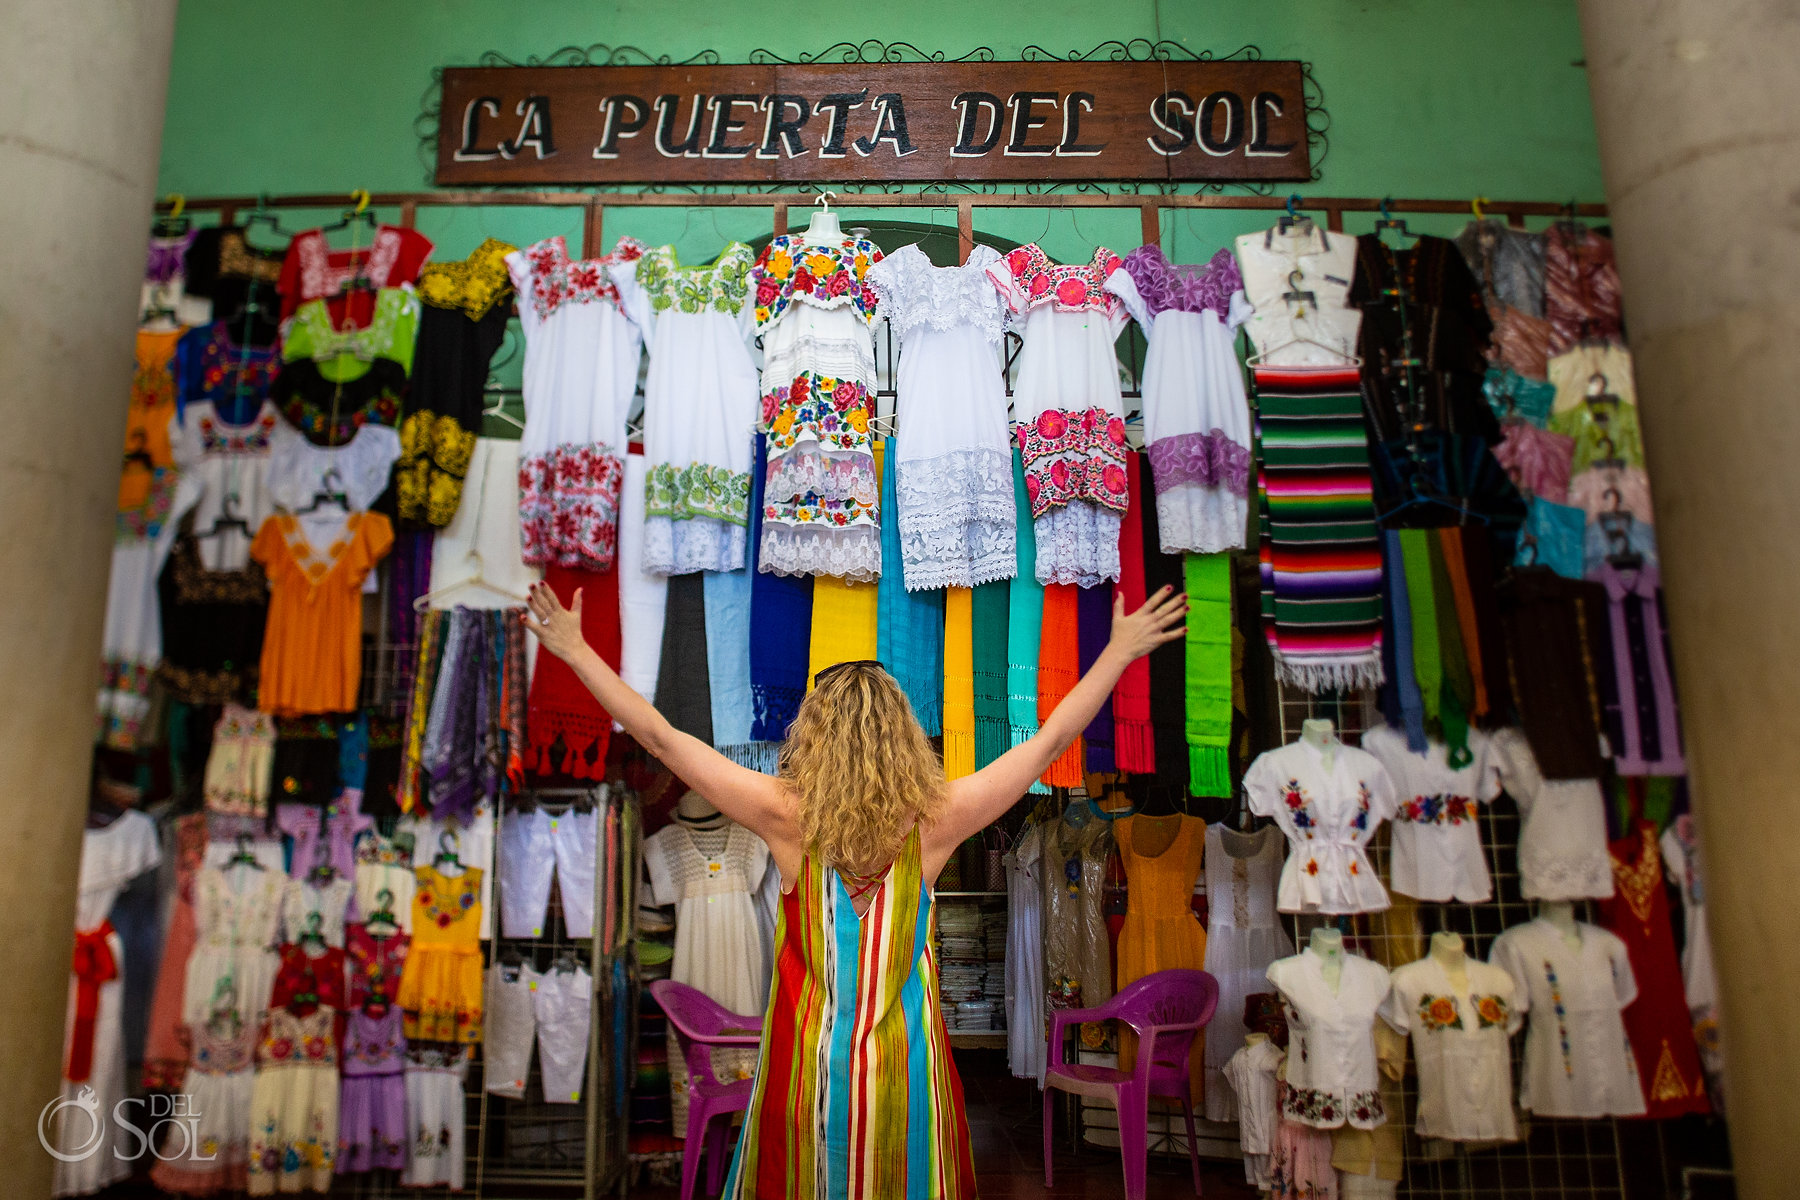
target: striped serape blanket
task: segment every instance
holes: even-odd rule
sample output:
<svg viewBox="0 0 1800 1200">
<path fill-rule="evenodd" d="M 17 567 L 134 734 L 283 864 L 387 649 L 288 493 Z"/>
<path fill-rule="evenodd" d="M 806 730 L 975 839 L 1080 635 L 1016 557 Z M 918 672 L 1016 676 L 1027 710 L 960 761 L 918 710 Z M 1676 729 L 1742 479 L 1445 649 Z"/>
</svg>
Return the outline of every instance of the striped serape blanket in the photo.
<svg viewBox="0 0 1800 1200">
<path fill-rule="evenodd" d="M 1259 545 L 1263 627 L 1275 658 L 1277 679 L 1310 692 L 1377 687 L 1381 681 L 1382 555 L 1376 527 L 1358 370 L 1346 368 L 1323 369 L 1264 368 L 1253 371 L 1257 412 Z"/>
</svg>

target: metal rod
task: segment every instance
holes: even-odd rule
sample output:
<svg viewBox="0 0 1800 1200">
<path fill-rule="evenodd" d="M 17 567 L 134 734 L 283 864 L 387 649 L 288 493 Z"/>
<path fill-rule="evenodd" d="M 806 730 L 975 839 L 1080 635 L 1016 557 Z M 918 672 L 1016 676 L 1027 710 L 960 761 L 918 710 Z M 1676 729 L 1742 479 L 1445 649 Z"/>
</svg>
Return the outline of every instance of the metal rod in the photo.
<svg viewBox="0 0 1800 1200">
<path fill-rule="evenodd" d="M 374 193 L 370 204 L 380 207 L 573 207 L 594 209 L 644 207 L 714 207 L 787 209 L 812 203 L 809 193 L 680 193 L 545 191 L 428 191 Z M 845 195 L 844 208 L 942 208 L 951 200 L 960 208 L 1206 208 L 1236 210 L 1275 211 L 1285 208 L 1286 196 L 1184 193 L 1155 196 L 1122 193 L 1016 194 L 881 193 Z M 1484 211 L 1513 220 L 1527 216 L 1557 216 L 1569 213 L 1567 203 L 1536 201 L 1484 201 Z M 1378 212 L 1383 202 L 1377 198 L 1314 196 L 1301 199 L 1300 210 L 1323 211 L 1335 219 L 1343 212 Z M 1459 214 L 1472 212 L 1468 199 L 1398 199 L 1387 201 L 1391 212 L 1423 214 Z M 293 194 L 269 198 L 269 208 L 340 208 L 346 206 L 345 192 Z M 186 209 L 228 212 L 257 206 L 257 196 L 192 197 L 185 201 Z M 1604 203 L 1575 204 L 1576 216 L 1603 217 L 1608 213 Z M 157 210 L 168 211 L 169 202 L 159 202 Z"/>
</svg>

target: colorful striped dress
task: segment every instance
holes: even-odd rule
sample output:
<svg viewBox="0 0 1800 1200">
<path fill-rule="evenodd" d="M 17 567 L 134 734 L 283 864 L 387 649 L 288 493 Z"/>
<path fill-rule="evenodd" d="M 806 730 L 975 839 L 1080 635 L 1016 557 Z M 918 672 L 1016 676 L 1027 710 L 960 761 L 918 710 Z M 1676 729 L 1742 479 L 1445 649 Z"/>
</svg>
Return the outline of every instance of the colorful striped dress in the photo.
<svg viewBox="0 0 1800 1200">
<path fill-rule="evenodd" d="M 938 971 L 933 944 L 933 895 L 922 875 L 919 832 L 914 830 L 862 918 L 838 872 L 810 855 L 803 860 L 797 883 L 783 898 L 776 939 L 775 968 L 753 1093 L 724 1195 L 727 1200 L 974 1200 L 976 1189 L 963 1097 L 939 1004 Z"/>
</svg>

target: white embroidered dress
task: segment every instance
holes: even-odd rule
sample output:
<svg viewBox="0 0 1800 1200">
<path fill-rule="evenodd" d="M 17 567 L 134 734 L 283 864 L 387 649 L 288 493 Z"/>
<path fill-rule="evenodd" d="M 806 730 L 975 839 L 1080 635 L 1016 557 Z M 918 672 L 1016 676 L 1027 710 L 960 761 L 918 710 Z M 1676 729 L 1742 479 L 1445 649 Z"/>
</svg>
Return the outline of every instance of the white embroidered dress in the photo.
<svg viewBox="0 0 1800 1200">
<path fill-rule="evenodd" d="M 646 469 L 642 570 L 659 575 L 735 570 L 744 567 L 753 444 L 759 406 L 759 376 L 746 342 L 754 327 L 754 306 L 749 303 L 748 276 L 756 255 L 748 245 L 732 241 L 711 264 L 684 268 L 670 245 L 651 250 L 622 270 L 632 270 L 647 300 L 649 364 L 645 385 L 644 454 Z"/>
<path fill-rule="evenodd" d="M 1368 752 L 1340 744 L 1332 746 L 1332 763 L 1327 767 L 1320 749 L 1303 740 L 1260 755 L 1243 778 L 1252 813 L 1273 818 L 1290 842 L 1290 852 L 1281 876 L 1277 906 L 1281 912 L 1336 914 L 1383 911 L 1390 906 L 1389 896 L 1366 853 L 1379 823 L 1395 813 L 1394 787 L 1385 768 Z"/>
<path fill-rule="evenodd" d="M 810 245 L 800 236 L 780 235 L 758 257 L 753 273 L 756 327 L 763 339 L 762 422 L 768 432 L 759 569 L 781 575 L 831 575 L 862 582 L 880 577 L 879 493 L 869 421 L 874 411 L 875 369 L 871 328 L 877 297 L 865 284 L 866 272 L 881 259 L 881 251 L 867 240 L 846 237 L 834 245 Z"/>
<path fill-rule="evenodd" d="M 1282 1091 L 1282 1116 L 1287 1120 L 1315 1128 L 1328 1129 L 1347 1125 L 1372 1130 L 1388 1119 L 1381 1097 L 1374 1029 L 1378 1011 L 1389 991 L 1389 971 L 1364 957 L 1345 953 L 1335 991 L 1325 982 L 1321 957 L 1309 949 L 1269 965 L 1267 978 L 1281 994 L 1289 1028 L 1286 1088 Z"/>
<path fill-rule="evenodd" d="M 1027 244 L 987 267 L 987 274 L 1011 308 L 1011 322 L 1024 338 L 1014 390 L 1015 434 L 1022 451 L 1027 495 L 1032 507 L 1036 545 L 1035 576 L 1041 582 L 1092 586 L 1119 579 L 1119 529 L 1130 499 L 1126 468 L 1127 445 L 1115 342 L 1128 317 L 1123 303 L 1103 286 L 1122 260 L 1102 246 L 1087 265 L 1056 265 L 1036 244 Z"/>
<path fill-rule="evenodd" d="M 1644 1115 L 1646 1108 L 1639 1077 L 1620 1012 L 1637 998 L 1637 985 L 1624 943 L 1609 931 L 1579 922 L 1579 945 L 1571 945 L 1556 927 L 1541 918 L 1505 931 L 1494 943 L 1489 959 L 1512 975 L 1517 992 L 1517 1007 L 1530 1015 L 1519 1095 L 1519 1108 L 1544 1116 L 1584 1118 Z"/>
<path fill-rule="evenodd" d="M 1146 245 L 1131 252 L 1107 279 L 1106 290 L 1118 296 L 1146 334 L 1147 347 L 1142 380 L 1144 435 L 1156 495 L 1160 552 L 1214 553 L 1244 547 L 1247 535 L 1251 424 L 1242 371 L 1235 352 L 1236 331 L 1252 313 L 1232 253 L 1222 249 L 1204 266 L 1173 265 L 1156 245 Z"/>
<path fill-rule="evenodd" d="M 642 253 L 641 245 L 626 237 L 603 259 L 571 261 L 560 234 L 506 256 L 526 342 L 522 384 L 526 418 L 520 441 L 519 500 L 523 561 L 529 565 L 554 565 L 603 572 L 613 567 L 628 415 L 636 389 L 646 305 L 628 264 Z"/>
<path fill-rule="evenodd" d="M 935 267 L 916 244 L 892 253 L 870 269 L 866 279 L 902 348 L 896 373 L 898 434 L 895 449 L 897 519 L 906 587 L 911 590 L 977 586 L 1016 575 L 1016 528 L 1008 412 L 1001 356 L 1006 307 L 985 273 L 1001 257 L 990 247 L 976 246 L 963 266 Z"/>
<path fill-rule="evenodd" d="M 1361 746 L 1384 765 L 1397 790 L 1398 802 L 1391 829 L 1390 881 L 1395 892 L 1425 901 L 1475 903 L 1490 900 L 1493 888 L 1481 841 L 1479 809 L 1500 795 L 1499 764 L 1489 739 L 1478 731 L 1470 729 L 1467 742 L 1472 761 L 1458 769 L 1447 763 L 1447 746 L 1432 740 L 1425 755 L 1412 754 L 1401 731 L 1384 725 L 1363 734 Z"/>
<path fill-rule="evenodd" d="M 1266 969 L 1273 961 L 1294 954 L 1294 948 L 1276 913 L 1276 890 L 1285 844 L 1280 831 L 1268 825 L 1253 833 L 1241 833 L 1213 823 L 1206 831 L 1204 865 L 1209 910 L 1204 969 L 1219 982 L 1219 999 L 1205 1039 L 1205 1115 L 1208 1120 L 1226 1122 L 1238 1119 L 1236 1096 L 1224 1079 L 1225 1066 L 1245 1044 L 1244 1001 L 1248 995 L 1266 991 Z"/>
<path fill-rule="evenodd" d="M 251 539 L 273 509 L 268 486 L 268 471 L 275 434 L 283 424 L 277 408 L 266 400 L 248 422 L 239 425 L 226 422 L 209 399 L 188 402 L 172 438 L 172 452 L 185 478 L 199 486 L 193 511 L 193 529 L 198 535 L 214 529 L 222 517 L 237 517 L 248 527 L 248 532 L 228 526 L 196 540 L 201 563 L 209 571 L 242 571 L 248 564 Z"/>
<path fill-rule="evenodd" d="M 1521 894 L 1527 899 L 1564 900 L 1610 897 L 1614 887 L 1605 816 L 1605 802 L 1597 780 L 1544 780 L 1526 738 L 1518 729 L 1504 729 L 1493 735 L 1493 746 L 1503 786 L 1521 812 L 1518 858 Z"/>
<path fill-rule="evenodd" d="M 1523 1025 L 1522 1011 L 1515 1002 L 1516 985 L 1505 969 L 1471 958 L 1465 961 L 1466 987 L 1457 989 L 1443 966 L 1430 955 L 1393 971 L 1391 990 L 1380 1016 L 1399 1033 L 1411 1035 L 1421 1094 L 1414 1128 L 1420 1136 L 1461 1141 L 1515 1141 L 1518 1136 L 1512 1106 L 1510 1037 Z"/>
<path fill-rule="evenodd" d="M 670 978 L 695 987 L 734 1013 L 756 1014 L 766 1006 L 770 981 L 769 967 L 763 956 L 751 891 L 761 885 L 769 854 L 766 844 L 753 832 L 733 822 L 709 831 L 674 822 L 645 841 L 645 857 L 655 903 L 676 905 L 676 938 Z"/>
</svg>

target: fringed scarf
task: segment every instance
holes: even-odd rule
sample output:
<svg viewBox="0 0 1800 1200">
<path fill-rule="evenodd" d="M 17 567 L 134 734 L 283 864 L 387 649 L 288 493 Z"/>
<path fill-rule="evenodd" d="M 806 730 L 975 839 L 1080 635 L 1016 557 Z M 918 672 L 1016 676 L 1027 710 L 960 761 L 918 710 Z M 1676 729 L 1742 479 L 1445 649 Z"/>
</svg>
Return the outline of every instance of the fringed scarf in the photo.
<svg viewBox="0 0 1800 1200">
<path fill-rule="evenodd" d="M 783 741 L 807 691 L 814 581 L 812 576 L 782 576 L 756 570 L 751 585 L 750 683 L 754 713 L 752 739 L 778 743 Z M 759 434 L 753 459 L 749 555 L 758 558 L 761 536 L 767 435 Z"/>
<path fill-rule="evenodd" d="M 504 777 L 512 790 L 523 790 L 525 765 L 528 660 L 527 637 L 524 622 L 527 610 L 523 608 L 509 608 L 501 611 L 504 643 L 504 661 L 500 708 L 505 730 L 505 752 Z"/>
<path fill-rule="evenodd" d="M 1152 773 L 1156 764 L 1150 705 L 1150 666 L 1146 658 L 1136 659 L 1126 668 L 1114 690 L 1111 705 L 1114 728 L 1114 757 L 1118 771 L 1132 773 Z M 1121 524 L 1119 552 L 1121 574 L 1116 590 L 1122 595 L 1124 608 L 1128 615 L 1143 606 L 1147 598 L 1144 564 L 1143 518 L 1139 510 L 1142 500 L 1139 494 L 1144 455 L 1133 453 L 1127 455 L 1129 506 Z"/>
<path fill-rule="evenodd" d="M 975 771 L 975 737 L 972 594 L 969 588 L 947 588 L 945 594 L 943 733 L 943 755 L 946 778 L 954 780 Z"/>
<path fill-rule="evenodd" d="M 878 597 L 878 628 L 876 657 L 901 686 L 912 705 L 914 714 L 929 738 L 942 733 L 943 669 L 945 598 L 943 590 L 907 591 L 904 582 L 895 482 L 897 471 L 883 471 L 881 505 L 882 569 Z M 886 461 L 893 461 L 893 438 L 884 440 Z"/>
<path fill-rule="evenodd" d="M 807 683 L 807 691 L 819 671 L 841 662 L 876 659 L 878 647 L 879 582 L 851 582 L 834 576 L 818 576 L 814 581 Z"/>
<path fill-rule="evenodd" d="M 698 573 L 669 577 L 658 681 L 653 703 L 675 728 L 711 745 L 713 740 L 712 709 L 709 681 L 708 646 L 705 625 L 704 582 Z"/>
<path fill-rule="evenodd" d="M 1075 686 L 1080 674 L 1078 588 L 1072 584 L 1045 585 L 1039 653 L 1037 711 L 1040 726 Z M 1053 786 L 1072 787 L 1082 784 L 1084 756 L 1082 738 L 1078 735 L 1042 775 L 1041 782 Z"/>
<path fill-rule="evenodd" d="M 1184 644 L 1172 642 L 1160 646 L 1145 657 L 1148 664 L 1150 692 L 1150 714 L 1155 750 L 1155 776 L 1159 784 L 1186 792 L 1190 783 L 1189 750 L 1186 740 L 1186 660 Z M 1181 591 L 1185 586 L 1182 555 L 1162 553 L 1153 482 L 1150 471 L 1139 471 L 1134 489 L 1134 499 L 1142 520 L 1143 571 L 1146 594 L 1154 594 L 1165 586 Z"/>
<path fill-rule="evenodd" d="M 1440 715 L 1447 752 L 1446 763 L 1456 770 L 1467 765 L 1472 759 L 1468 746 L 1469 714 L 1473 706 L 1473 684 L 1467 656 L 1464 649 L 1455 598 L 1440 540 L 1434 531 L 1425 531 L 1438 624 L 1440 655 L 1443 665 L 1443 694 L 1440 706 Z"/>
<path fill-rule="evenodd" d="M 527 769 L 540 774 L 560 773 L 583 779 L 602 780 L 611 736 L 611 718 L 566 662 L 539 650 L 529 694 Z M 616 571 L 597 573 L 551 565 L 545 568 L 544 581 L 566 607 L 578 588 L 583 592 L 582 630 L 584 638 L 603 660 L 616 669 L 620 652 L 618 577 Z M 560 739 L 564 750 L 560 761 L 551 758 L 551 749 Z"/>
<path fill-rule="evenodd" d="M 451 612 L 420 762 L 432 816 L 468 823 L 479 803 L 498 800 L 509 756 L 509 722 L 506 710 L 508 624 L 516 625 L 516 611 L 457 609 Z"/>
<path fill-rule="evenodd" d="M 1441 731 L 1441 701 L 1443 690 L 1443 666 L 1441 657 L 1435 589 L 1433 585 L 1428 545 L 1433 535 L 1430 530 L 1405 529 L 1397 531 L 1411 623 L 1413 675 L 1420 695 L 1423 718 L 1427 732 Z M 1404 670 L 1407 664 L 1402 662 L 1398 665 Z"/>
<path fill-rule="evenodd" d="M 1078 589 L 1079 673 L 1083 676 L 1092 667 L 1110 638 L 1113 586 L 1105 584 L 1091 588 Z M 1089 773 L 1111 773 L 1116 770 L 1114 748 L 1114 722 L 1111 693 L 1083 733 L 1085 752 L 1084 770 Z"/>
<path fill-rule="evenodd" d="M 1201 797 L 1231 797 L 1229 752 L 1232 716 L 1232 567 L 1229 553 L 1184 556 L 1184 586 L 1188 603 L 1185 644 L 1186 690 L 1185 734 L 1189 752 L 1191 794 Z"/>
<path fill-rule="evenodd" d="M 434 696 L 444 629 L 450 614 L 441 610 L 431 610 L 421 616 L 417 631 L 417 646 L 403 734 L 400 778 L 396 791 L 396 800 L 403 813 L 409 813 L 424 802 L 422 758 L 431 702 Z"/>
<path fill-rule="evenodd" d="M 621 650 L 619 674 L 622 681 L 645 698 L 656 696 L 662 649 L 669 577 L 642 570 L 646 512 L 645 490 L 647 471 L 642 453 L 627 454 L 617 539 L 616 569 L 619 575 Z"/>
<path fill-rule="evenodd" d="M 974 688 L 975 767 L 979 770 L 1004 754 L 1011 744 L 1008 716 L 1007 663 L 1009 625 L 1010 581 L 1003 580 L 984 584 L 972 590 L 972 629 Z"/>
<path fill-rule="evenodd" d="M 1393 658 L 1395 669 L 1393 683 L 1400 722 L 1406 735 L 1409 749 L 1414 754 L 1425 755 L 1429 748 L 1421 689 L 1415 672 L 1414 632 L 1407 575 L 1405 569 L 1400 531 L 1388 530 L 1383 533 L 1388 596 L 1386 607 L 1394 632 Z"/>
<path fill-rule="evenodd" d="M 1007 671 L 1007 713 L 1011 743 L 1019 746 L 1038 732 L 1038 679 L 1043 598 L 1043 587 L 1035 579 L 1035 537 L 1019 451 L 1015 447 L 1013 458 L 1015 505 L 1017 513 L 1016 538 L 1016 575 L 1008 582 Z M 1039 791 L 1048 790 L 1039 784 L 1032 785 Z"/>
<path fill-rule="evenodd" d="M 1254 371 L 1260 468 L 1258 476 L 1260 559 L 1263 577 L 1265 632 L 1275 653 L 1278 679 L 1310 692 L 1372 688 L 1381 683 L 1381 556 L 1376 526 L 1358 372 L 1354 370 L 1288 370 L 1269 368 Z"/>
<path fill-rule="evenodd" d="M 714 747 L 731 760 L 766 774 L 776 773 L 778 744 L 752 739 L 753 714 L 749 661 L 751 582 L 749 570 L 704 573 L 703 579 L 705 632 Z"/>
</svg>

